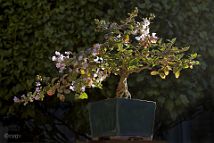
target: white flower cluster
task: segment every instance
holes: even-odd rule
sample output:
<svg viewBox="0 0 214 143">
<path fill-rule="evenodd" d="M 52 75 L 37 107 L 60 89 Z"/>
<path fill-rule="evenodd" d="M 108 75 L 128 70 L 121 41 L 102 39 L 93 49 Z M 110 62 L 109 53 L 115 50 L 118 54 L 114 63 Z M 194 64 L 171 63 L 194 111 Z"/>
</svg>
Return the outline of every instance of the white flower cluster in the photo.
<svg viewBox="0 0 214 143">
<path fill-rule="evenodd" d="M 96 56 L 94 59 L 94 62 L 98 63 L 102 63 L 103 62 L 103 58 L 101 57 Z"/>
<path fill-rule="evenodd" d="M 150 21 L 146 18 L 144 18 L 142 22 L 137 22 L 137 28 L 139 29 L 137 29 L 131 34 L 135 35 L 140 34 L 140 35 L 135 37 L 136 40 L 139 41 L 144 41 L 148 38 L 150 39 L 151 43 L 156 43 L 158 39 L 158 36 L 157 38 L 156 33 L 152 33 L 152 35 L 150 35 L 150 27 L 149 29 Z"/>
<path fill-rule="evenodd" d="M 76 81 L 72 81 L 70 86 L 69 87 L 70 90 L 73 91 L 85 92 L 86 87 L 97 87 L 97 85 L 101 84 L 102 81 L 105 80 L 108 75 L 106 71 L 105 73 L 105 68 L 98 68 L 96 65 L 96 68 L 92 68 L 88 66 L 90 66 L 90 64 L 87 58 L 79 57 L 76 58 L 80 61 L 79 62 L 80 68 L 77 68 L 73 71 L 72 69 L 72 72 L 75 72 L 79 73 L 82 76 Z M 101 64 L 103 62 L 103 58 L 98 56 L 93 55 L 94 59 L 93 60 L 94 64 Z M 92 52 L 91 54 L 93 54 Z M 79 81 L 80 80 L 82 81 Z"/>
<path fill-rule="evenodd" d="M 42 86 L 41 88 L 41 82 L 40 81 L 36 81 L 36 87 L 35 91 L 36 95 L 34 96 L 35 100 L 39 100 L 40 99 L 40 95 L 39 97 Z"/>
<path fill-rule="evenodd" d="M 100 83 L 104 80 L 105 80 L 108 75 L 107 74 L 106 72 L 105 74 L 104 68 L 100 69 L 102 68 L 97 68 L 95 73 L 94 73 L 92 78 L 97 82 Z M 92 86 L 93 88 L 93 85 Z"/>
<path fill-rule="evenodd" d="M 65 51 L 65 55 L 64 55 L 57 51 L 55 51 L 55 55 L 53 56 L 52 57 L 52 61 L 54 61 L 57 69 L 59 69 L 59 72 L 62 73 L 66 68 L 66 64 L 64 63 L 65 59 L 68 59 L 72 53 L 67 51 L 66 53 Z"/>
<path fill-rule="evenodd" d="M 24 102 L 24 106 L 25 105 L 29 102 L 33 102 L 35 100 L 40 100 L 41 99 L 40 92 L 42 87 L 41 86 L 41 82 L 40 81 L 36 81 L 36 88 L 34 93 L 36 94 L 29 93 L 31 94 L 28 94 L 27 96 L 23 94 L 21 97 L 22 98 L 19 98 L 15 96 L 14 95 L 13 101 L 16 103 Z"/>
<path fill-rule="evenodd" d="M 74 80 L 69 87 L 70 90 L 75 91 L 75 84 L 74 86 L 75 82 Z"/>
</svg>

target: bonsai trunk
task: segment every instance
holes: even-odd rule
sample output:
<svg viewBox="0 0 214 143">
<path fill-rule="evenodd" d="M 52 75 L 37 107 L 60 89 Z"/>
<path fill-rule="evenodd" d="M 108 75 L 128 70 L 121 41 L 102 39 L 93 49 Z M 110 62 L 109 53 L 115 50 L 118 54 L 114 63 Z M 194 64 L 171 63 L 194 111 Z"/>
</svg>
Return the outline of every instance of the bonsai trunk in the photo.
<svg viewBox="0 0 214 143">
<path fill-rule="evenodd" d="M 124 97 L 127 98 L 131 98 L 131 95 L 129 91 L 128 90 L 128 86 L 127 81 L 128 75 L 121 75 L 120 78 L 116 91 L 116 97 L 120 98 Z"/>
</svg>

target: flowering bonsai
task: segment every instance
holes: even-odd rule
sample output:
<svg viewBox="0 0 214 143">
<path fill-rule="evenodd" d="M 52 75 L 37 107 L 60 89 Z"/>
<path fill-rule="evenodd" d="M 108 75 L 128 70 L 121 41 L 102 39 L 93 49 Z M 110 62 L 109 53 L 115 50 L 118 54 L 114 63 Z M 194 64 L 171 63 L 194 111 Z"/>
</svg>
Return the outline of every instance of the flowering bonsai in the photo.
<svg viewBox="0 0 214 143">
<path fill-rule="evenodd" d="M 19 98 L 15 96 L 14 98 L 14 102 L 22 103 L 26 104 L 35 100 L 43 100 L 46 95 L 48 96 L 57 95 L 62 102 L 71 92 L 75 92 L 74 99 L 83 99 L 88 97 L 84 89 L 94 87 L 102 88 L 102 82 L 112 74 L 118 75 L 120 79 L 116 91 L 116 97 L 119 98 L 123 97 L 126 98 L 132 98 L 128 88 L 127 80 L 130 74 L 137 73 L 147 70 L 152 75 L 159 75 L 163 80 L 171 72 L 178 78 L 182 69 L 188 68 L 192 69 L 194 65 L 198 65 L 200 63 L 196 60 L 197 56 L 197 53 L 190 54 L 186 54 L 186 51 L 188 51 L 189 47 L 179 47 L 175 46 L 175 39 L 169 40 L 165 42 L 160 38 L 156 36 L 156 33 L 150 33 L 150 22 L 154 17 L 144 18 L 139 22 L 135 20 L 138 13 L 137 8 L 131 13 L 130 12 L 129 17 L 119 23 L 114 22 L 112 23 L 101 20 L 95 20 L 97 26 L 96 30 L 99 32 L 103 32 L 104 36 L 103 40 L 99 43 L 94 44 L 92 47 L 78 53 L 67 51 L 63 54 L 57 51 L 52 58 L 52 60 L 59 71 L 59 76 L 52 78 L 37 76 L 36 87 L 34 92 L 30 92 L 26 95 L 23 95 Z"/>
</svg>

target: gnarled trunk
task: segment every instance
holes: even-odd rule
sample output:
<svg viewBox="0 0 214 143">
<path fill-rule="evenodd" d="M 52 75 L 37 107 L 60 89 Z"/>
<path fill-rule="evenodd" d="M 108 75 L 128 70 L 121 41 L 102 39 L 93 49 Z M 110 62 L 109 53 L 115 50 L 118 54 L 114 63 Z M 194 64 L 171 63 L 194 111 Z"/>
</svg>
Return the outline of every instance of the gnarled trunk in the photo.
<svg viewBox="0 0 214 143">
<path fill-rule="evenodd" d="M 117 87 L 116 92 L 116 97 L 120 98 L 124 97 L 127 98 L 131 98 L 131 95 L 129 91 L 128 90 L 128 86 L 127 81 L 128 75 L 122 75 L 121 77 L 120 75 L 120 80 Z"/>
</svg>

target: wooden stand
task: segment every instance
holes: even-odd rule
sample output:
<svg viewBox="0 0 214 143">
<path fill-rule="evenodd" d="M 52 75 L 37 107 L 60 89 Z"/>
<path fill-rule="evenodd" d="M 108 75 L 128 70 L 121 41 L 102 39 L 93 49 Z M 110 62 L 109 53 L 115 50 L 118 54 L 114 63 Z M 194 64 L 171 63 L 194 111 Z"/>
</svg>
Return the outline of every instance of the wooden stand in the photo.
<svg viewBox="0 0 214 143">
<path fill-rule="evenodd" d="M 123 140 L 103 140 L 99 141 L 92 141 L 88 143 L 166 143 L 168 142 L 162 141 L 137 141 Z"/>
<path fill-rule="evenodd" d="M 153 140 L 155 141 L 141 140 L 132 140 L 118 139 L 111 139 L 109 140 L 96 140 L 85 142 L 78 142 L 81 143 L 168 143 L 165 141 L 157 141 Z"/>
</svg>

